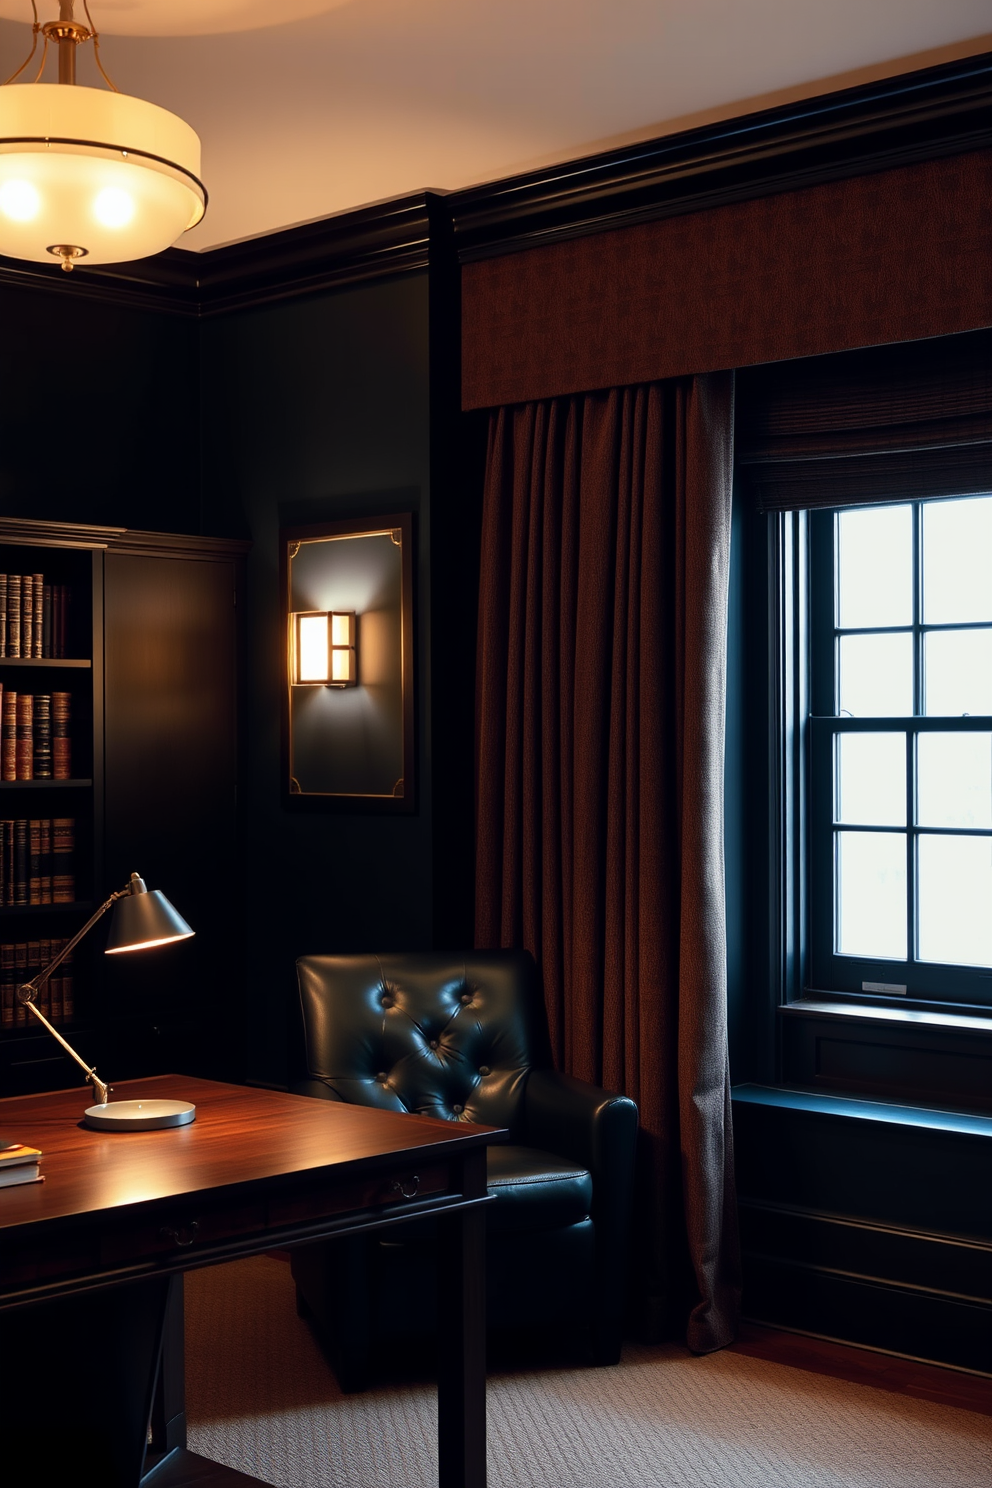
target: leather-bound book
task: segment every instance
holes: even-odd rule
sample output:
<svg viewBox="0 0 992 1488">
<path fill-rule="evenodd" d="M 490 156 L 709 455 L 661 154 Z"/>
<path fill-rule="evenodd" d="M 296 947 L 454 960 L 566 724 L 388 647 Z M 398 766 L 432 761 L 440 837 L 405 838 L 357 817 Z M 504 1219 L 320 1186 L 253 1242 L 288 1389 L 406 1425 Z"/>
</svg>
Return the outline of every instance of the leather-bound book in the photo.
<svg viewBox="0 0 992 1488">
<path fill-rule="evenodd" d="M 42 905 L 53 904 L 54 853 L 53 834 L 53 819 L 40 819 L 40 901 Z"/>
<path fill-rule="evenodd" d="M 43 613 L 44 591 L 44 577 L 41 573 L 33 576 L 33 626 L 32 657 L 40 659 L 43 655 Z"/>
<path fill-rule="evenodd" d="M 15 1019 L 14 944 L 0 944 L 0 1022 L 5 1030 L 14 1026 Z"/>
<path fill-rule="evenodd" d="M 33 906 L 41 905 L 41 819 L 29 819 L 28 893 L 28 905 Z"/>
<path fill-rule="evenodd" d="M 15 869 L 14 840 L 15 824 L 13 820 L 4 820 L 3 825 L 2 845 L 3 849 L 3 906 L 12 907 L 15 902 Z"/>
<path fill-rule="evenodd" d="M 27 819 L 19 818 L 14 820 L 14 907 L 27 907 L 29 902 L 28 897 L 29 869 L 29 824 Z"/>
<path fill-rule="evenodd" d="M 53 868 L 52 873 L 53 903 L 62 904 L 74 902 L 76 897 L 74 867 L 75 835 L 75 818 L 54 818 L 52 824 Z"/>
<path fill-rule="evenodd" d="M 20 653 L 23 658 L 29 658 L 33 656 L 34 607 L 34 575 L 22 575 L 21 580 L 21 620 Z"/>
<path fill-rule="evenodd" d="M 34 750 L 33 706 L 34 700 L 32 694 L 19 693 L 17 697 L 16 712 L 16 780 L 29 780 L 33 778 Z"/>
<path fill-rule="evenodd" d="M 16 989 L 28 980 L 27 967 L 27 942 L 16 942 L 14 946 L 15 1007 L 15 1024 L 24 1026 L 28 1021 L 29 1015 L 25 1007 L 16 997 Z"/>
<path fill-rule="evenodd" d="M 17 692 L 5 689 L 2 696 L 2 723 L 0 723 L 0 777 L 4 780 L 13 780 L 17 779 L 16 764 L 16 740 Z"/>
<path fill-rule="evenodd" d="M 62 971 L 60 966 L 49 980 L 52 1023 L 60 1024 L 63 1020 L 62 985 Z M 49 960 L 59 953 L 65 943 L 64 939 L 52 939 L 50 943 L 50 953 Z"/>
<path fill-rule="evenodd" d="M 41 948 L 42 944 L 40 940 L 36 939 L 28 942 L 27 949 L 27 980 L 33 979 L 41 969 L 42 964 L 41 957 L 42 952 Z M 50 1017 L 50 1003 L 43 990 L 38 996 L 38 1005 L 46 1017 Z"/>
<path fill-rule="evenodd" d="M 7 615 L 7 656 L 13 659 L 21 658 L 21 619 L 22 585 L 21 575 L 11 573 L 8 577 Z"/>
<path fill-rule="evenodd" d="M 44 583 L 42 598 L 42 649 L 41 654 L 43 658 L 49 658 L 53 656 L 52 645 L 52 599 L 53 585 Z"/>
<path fill-rule="evenodd" d="M 67 655 L 67 638 L 68 616 L 70 600 L 70 588 L 63 584 L 58 586 L 59 592 L 59 606 L 57 632 L 57 644 L 58 648 L 54 655 L 64 659 Z"/>
<path fill-rule="evenodd" d="M 67 691 L 59 691 L 51 693 L 51 755 L 52 777 L 56 779 L 70 779 L 72 774 L 70 727 L 71 717 L 71 694 Z"/>
<path fill-rule="evenodd" d="M 74 953 L 70 953 L 61 966 L 62 974 L 62 997 L 63 1021 L 70 1022 L 74 1016 L 74 984 L 73 961 Z"/>
<path fill-rule="evenodd" d="M 52 723 L 52 699 L 50 694 L 36 694 L 34 698 L 33 719 L 34 728 L 33 749 L 33 779 L 51 779 L 53 774 Z"/>
<path fill-rule="evenodd" d="M 4 572 L 0 577 L 0 657 L 7 657 L 7 609 L 8 575 Z"/>
</svg>

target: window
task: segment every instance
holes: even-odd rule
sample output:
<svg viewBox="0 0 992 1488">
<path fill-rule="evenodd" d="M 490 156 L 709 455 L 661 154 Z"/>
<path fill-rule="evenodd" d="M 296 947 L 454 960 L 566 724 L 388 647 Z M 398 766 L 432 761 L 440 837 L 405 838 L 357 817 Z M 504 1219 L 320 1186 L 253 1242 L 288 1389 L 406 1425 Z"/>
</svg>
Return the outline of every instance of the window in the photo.
<svg viewBox="0 0 992 1488">
<path fill-rule="evenodd" d="M 841 993 L 860 1000 L 982 1005 L 992 1004 L 992 495 L 813 511 L 808 514 L 808 703 L 802 701 L 796 720 L 807 739 L 805 798 L 805 950 L 802 978 L 808 991 Z"/>
</svg>

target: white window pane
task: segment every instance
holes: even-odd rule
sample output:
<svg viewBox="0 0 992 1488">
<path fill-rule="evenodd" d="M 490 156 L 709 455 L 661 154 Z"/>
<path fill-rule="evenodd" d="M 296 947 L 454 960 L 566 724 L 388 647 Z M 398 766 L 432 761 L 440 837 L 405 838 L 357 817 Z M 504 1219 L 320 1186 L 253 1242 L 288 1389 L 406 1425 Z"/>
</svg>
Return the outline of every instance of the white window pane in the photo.
<svg viewBox="0 0 992 1488">
<path fill-rule="evenodd" d="M 899 505 L 841 512 L 838 517 L 838 624 L 841 628 L 909 625 L 912 621 L 912 507 Z"/>
<path fill-rule="evenodd" d="M 841 713 L 856 717 L 910 716 L 913 712 L 913 665 L 912 636 L 907 633 L 845 636 L 839 640 L 839 707 Z"/>
<path fill-rule="evenodd" d="M 933 631 L 924 635 L 924 681 L 925 713 L 930 716 L 952 716 L 992 714 L 992 630 Z"/>
<path fill-rule="evenodd" d="M 904 733 L 873 733 L 841 734 L 837 737 L 838 754 L 836 820 L 849 824 L 887 826 L 906 825 L 906 742 Z"/>
<path fill-rule="evenodd" d="M 992 839 L 985 837 L 921 836 L 918 849 L 919 899 L 919 959 L 925 961 L 976 966 L 992 966 Z"/>
<path fill-rule="evenodd" d="M 992 733 L 921 733 L 918 739 L 917 765 L 918 779 L 918 823 L 923 826 L 942 827 L 992 828 Z"/>
<path fill-rule="evenodd" d="M 836 832 L 838 893 L 838 954 L 905 960 L 907 955 L 906 912 L 906 838 L 903 833 Z"/>
<path fill-rule="evenodd" d="M 992 496 L 960 500 L 932 502 L 923 505 L 923 617 L 926 624 L 992 621 Z"/>
</svg>

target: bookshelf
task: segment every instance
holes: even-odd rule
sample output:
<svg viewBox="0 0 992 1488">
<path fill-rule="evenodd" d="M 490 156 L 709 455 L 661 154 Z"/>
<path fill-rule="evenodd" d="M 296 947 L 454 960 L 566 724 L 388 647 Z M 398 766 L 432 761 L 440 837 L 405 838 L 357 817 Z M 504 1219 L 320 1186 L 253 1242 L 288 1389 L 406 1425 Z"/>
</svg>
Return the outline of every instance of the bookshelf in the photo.
<svg viewBox="0 0 992 1488">
<path fill-rule="evenodd" d="M 221 1073 L 213 1029 L 222 1016 L 224 974 L 234 963 L 237 850 L 238 599 L 247 544 L 229 540 L 0 518 L 0 574 L 38 574 L 69 592 L 64 657 L 0 657 L 0 682 L 6 694 L 70 694 L 71 774 L 68 778 L 0 779 L 0 822 L 38 823 L 73 823 L 73 899 L 63 903 L 0 902 L 0 945 L 30 948 L 7 954 L 6 983 L 31 975 L 32 956 L 44 962 L 46 945 L 72 935 L 96 906 L 134 870 L 165 891 L 198 932 L 189 945 L 131 958 L 103 958 L 99 931 L 80 946 L 72 970 L 72 1004 L 50 1010 L 84 1056 L 118 1079 L 154 1073 L 177 1064 L 193 1073 Z M 78 1073 L 47 1034 L 9 1007 L 0 1025 L 0 1095 L 75 1085 Z M 28 841 L 29 898 L 45 894 L 45 852 L 33 859 Z M 43 824 L 34 835 L 42 847 L 47 840 Z"/>
</svg>

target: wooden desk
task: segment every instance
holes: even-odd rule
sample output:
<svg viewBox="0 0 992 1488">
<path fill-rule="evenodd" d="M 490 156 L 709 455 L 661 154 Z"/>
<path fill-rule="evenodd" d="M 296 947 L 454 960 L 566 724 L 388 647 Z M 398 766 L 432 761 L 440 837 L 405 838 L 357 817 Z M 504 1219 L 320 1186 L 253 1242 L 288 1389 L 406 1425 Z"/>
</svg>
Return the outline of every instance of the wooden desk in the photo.
<svg viewBox="0 0 992 1488">
<path fill-rule="evenodd" d="M 0 1101 L 0 1132 L 43 1151 L 44 1183 L 0 1190 L 0 1391 L 9 1428 L 20 1436 L 33 1481 L 48 1484 L 98 1481 L 102 1488 L 177 1488 L 181 1484 L 229 1488 L 257 1481 L 186 1452 L 182 1373 L 181 1275 L 184 1270 L 434 1214 L 438 1223 L 446 1303 L 439 1316 L 439 1488 L 485 1488 L 484 1227 L 486 1142 L 504 1135 L 495 1130 L 175 1076 L 119 1084 L 116 1098 L 185 1098 L 197 1103 L 197 1119 L 188 1127 L 130 1134 L 93 1131 L 80 1124 L 89 1088 Z"/>
</svg>

